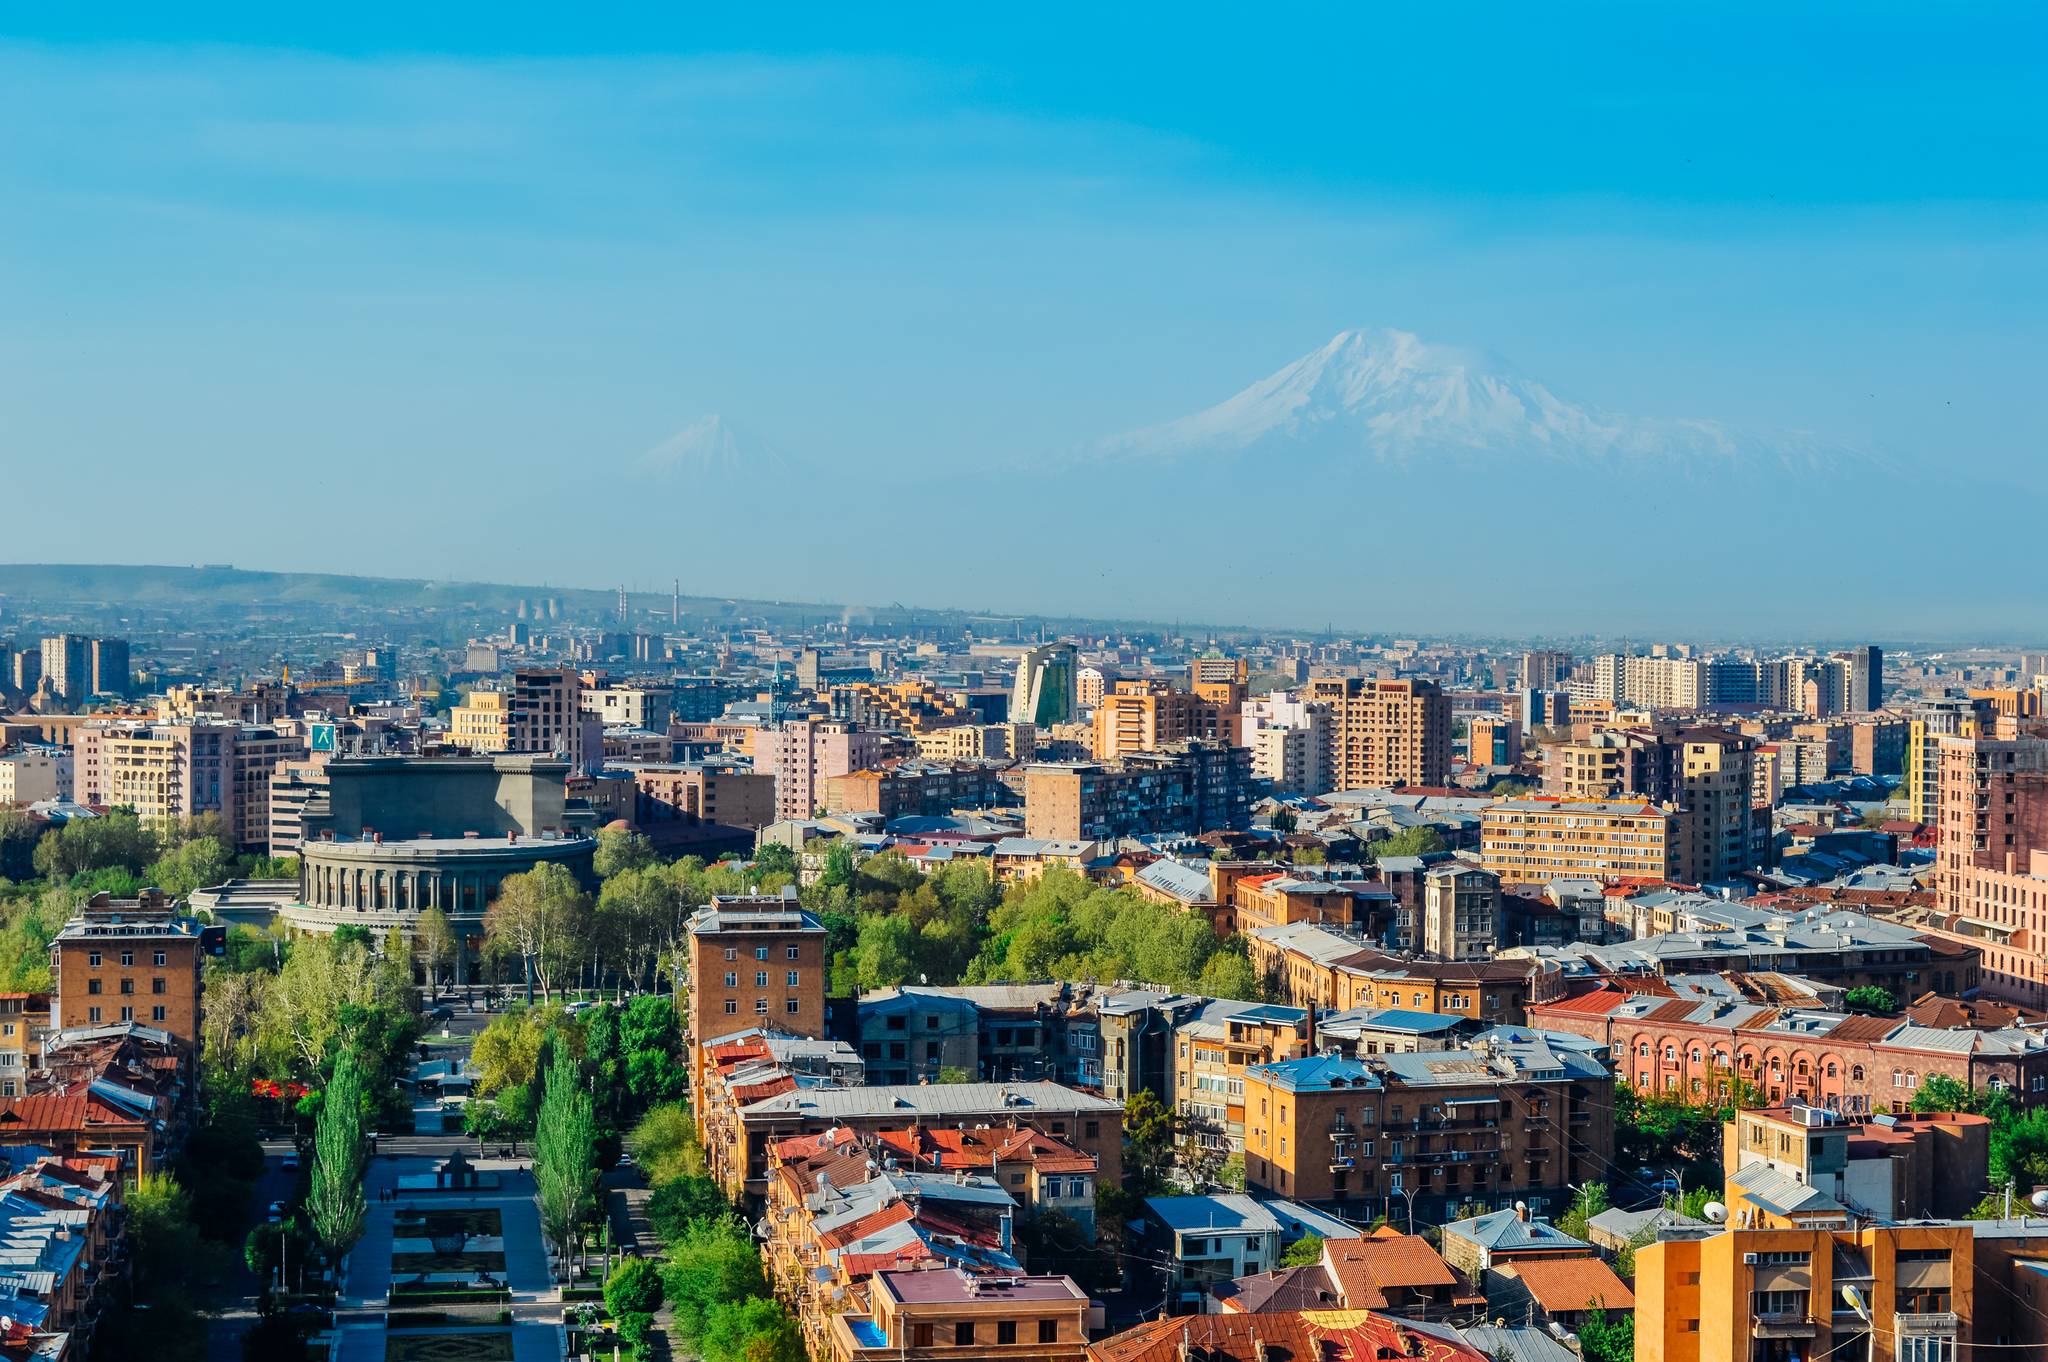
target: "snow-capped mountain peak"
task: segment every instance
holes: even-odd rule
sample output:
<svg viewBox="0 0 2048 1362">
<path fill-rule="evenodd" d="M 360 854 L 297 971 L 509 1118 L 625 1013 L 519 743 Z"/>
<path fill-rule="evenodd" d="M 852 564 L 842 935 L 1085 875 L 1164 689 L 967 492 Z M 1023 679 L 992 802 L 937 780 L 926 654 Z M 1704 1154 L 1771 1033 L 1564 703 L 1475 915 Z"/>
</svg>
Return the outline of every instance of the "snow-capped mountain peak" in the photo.
<svg viewBox="0 0 2048 1362">
<path fill-rule="evenodd" d="M 1623 460 L 1686 463 L 1756 459 L 1808 467 L 1833 460 L 1841 451 L 1800 433 L 1765 435 L 1740 432 L 1713 421 L 1637 418 L 1571 402 L 1486 352 L 1435 343 L 1395 329 L 1349 330 L 1213 407 L 1106 441 L 1097 453 L 1126 459 L 1258 454 L 1363 458 L 1392 464 L 1478 460 L 1490 455 L 1532 455 L 1570 462 Z"/>
</svg>

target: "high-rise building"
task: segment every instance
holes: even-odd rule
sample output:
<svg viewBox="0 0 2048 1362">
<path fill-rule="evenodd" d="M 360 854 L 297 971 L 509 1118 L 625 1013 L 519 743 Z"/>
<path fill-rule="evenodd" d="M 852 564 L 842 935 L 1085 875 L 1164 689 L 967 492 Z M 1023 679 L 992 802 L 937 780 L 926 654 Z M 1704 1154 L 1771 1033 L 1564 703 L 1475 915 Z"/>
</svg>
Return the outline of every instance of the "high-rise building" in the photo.
<svg viewBox="0 0 2048 1362">
<path fill-rule="evenodd" d="M 1845 711 L 1855 713 L 1876 711 L 1882 707 L 1882 679 L 1883 657 L 1882 650 L 1876 646 L 1865 645 L 1833 654 L 1832 659 L 1843 663 L 1845 670 Z"/>
<path fill-rule="evenodd" d="M 68 705 L 77 703 L 91 695 L 90 640 L 83 636 L 65 634 L 42 639 L 40 672 L 57 698 Z"/>
<path fill-rule="evenodd" d="M 1570 653 L 1553 650 L 1535 650 L 1522 653 L 1517 670 L 1519 688 L 1523 690 L 1554 690 L 1560 688 L 1571 674 L 1576 661 Z"/>
<path fill-rule="evenodd" d="M 592 771 L 602 764 L 604 718 L 582 705 L 582 677 L 574 668 L 522 668 L 515 671 L 509 684 L 495 690 L 477 689 L 451 711 L 448 739 L 452 745 L 477 754 L 505 753 L 558 756 L 570 762 L 573 771 Z"/>
<path fill-rule="evenodd" d="M 1940 763 L 1936 906 L 1939 913 L 1969 920 L 1969 943 L 1983 951 L 1982 986 L 1986 992 L 2038 1007 L 2048 1003 L 2048 969 L 2038 943 L 2048 940 L 2048 739 L 2030 736 L 2002 739 L 1954 736 L 1937 739 Z"/>
<path fill-rule="evenodd" d="M 1119 680 L 1094 711 L 1093 755 L 1102 761 L 1194 738 L 1216 740 L 1225 737 L 1224 708 L 1162 680 Z"/>
<path fill-rule="evenodd" d="M 126 697 L 132 688 L 130 648 L 127 640 L 95 638 L 90 641 L 87 652 L 89 694 L 102 694 Z"/>
<path fill-rule="evenodd" d="M 1028 649 L 1020 659 L 1012 693 L 1009 718 L 1012 723 L 1031 723 L 1041 728 L 1072 721 L 1077 715 L 1078 652 L 1071 643 L 1055 642 Z"/>
<path fill-rule="evenodd" d="M 1251 750 L 1253 775 L 1271 781 L 1276 794 L 1323 794 L 1333 789 L 1331 720 L 1328 707 L 1277 693 L 1247 701 L 1240 707 L 1242 742 Z"/>
<path fill-rule="evenodd" d="M 39 648 L 15 651 L 10 650 L 6 653 L 7 673 L 6 679 L 10 688 L 25 696 L 33 694 L 37 688 L 42 676 L 42 654 Z"/>
<path fill-rule="evenodd" d="M 1957 696 L 1923 700 L 1915 704 L 1910 713 L 1906 755 L 1906 794 L 1914 820 L 1932 827 L 1940 817 L 1940 758 L 1939 741 L 1942 737 L 1974 735 L 1979 712 L 1971 700 Z"/>
<path fill-rule="evenodd" d="M 1678 879 L 1689 884 L 1707 884 L 1731 879 L 1754 866 L 1752 827 L 1755 744 L 1749 737 L 1723 730 L 1702 728 L 1679 731 L 1672 740 L 1679 809 L 1675 821 L 1674 871 Z"/>
<path fill-rule="evenodd" d="M 1454 961 L 1486 959 L 1493 955 L 1501 939 L 1501 896 L 1499 875 L 1463 862 L 1452 862 L 1427 869 L 1423 874 L 1424 898 L 1422 915 L 1423 953 L 1435 959 Z"/>
<path fill-rule="evenodd" d="M 1332 773 L 1334 788 L 1342 790 L 1407 785 L 1442 786 L 1448 781 L 1451 761 L 1451 707 L 1449 699 L 1435 684 L 1424 680 L 1346 677 L 1313 679 L 1308 686 L 1308 700 L 1328 706 L 1332 717 Z"/>
<path fill-rule="evenodd" d="M 308 754 L 304 736 L 270 727 L 209 720 L 181 722 L 144 722 L 86 723 L 74 735 L 74 793 L 80 804 L 131 807 L 144 822 L 167 823 L 208 813 L 219 814 L 229 837 L 237 846 L 255 848 L 270 844 L 271 773 L 281 764 Z"/>
<path fill-rule="evenodd" d="M 777 817 L 781 820 L 807 820 L 825 805 L 826 781 L 877 765 L 880 759 L 882 735 L 840 720 L 801 718 L 761 728 L 753 737 L 754 771 L 775 777 Z"/>
</svg>

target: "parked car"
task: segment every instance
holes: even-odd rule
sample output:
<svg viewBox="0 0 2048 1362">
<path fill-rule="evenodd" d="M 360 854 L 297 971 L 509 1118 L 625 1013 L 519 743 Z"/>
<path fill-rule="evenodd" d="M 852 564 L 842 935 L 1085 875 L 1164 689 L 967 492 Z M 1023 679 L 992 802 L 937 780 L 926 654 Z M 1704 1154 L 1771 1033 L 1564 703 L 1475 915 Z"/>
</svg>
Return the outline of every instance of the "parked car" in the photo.
<svg viewBox="0 0 2048 1362">
<path fill-rule="evenodd" d="M 267 1222 L 273 1224 L 279 1223 L 283 1220 L 285 1212 L 285 1204 L 281 1201 L 274 1201 L 269 1204 L 267 1215 Z"/>
<path fill-rule="evenodd" d="M 297 1171 L 301 1165 L 301 1156 L 295 1149 L 282 1154 L 280 1161 L 280 1167 L 285 1171 Z"/>
</svg>

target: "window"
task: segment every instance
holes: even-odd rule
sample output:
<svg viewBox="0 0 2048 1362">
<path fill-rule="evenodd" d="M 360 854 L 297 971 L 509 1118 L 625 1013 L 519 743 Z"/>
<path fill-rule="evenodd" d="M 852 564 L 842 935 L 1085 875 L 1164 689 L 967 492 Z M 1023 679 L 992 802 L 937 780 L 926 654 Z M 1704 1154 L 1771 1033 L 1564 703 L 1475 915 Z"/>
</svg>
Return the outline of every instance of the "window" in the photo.
<svg viewBox="0 0 2048 1362">
<path fill-rule="evenodd" d="M 769 948 L 765 946 L 755 948 L 755 960 L 765 962 L 768 958 L 769 952 Z"/>
<path fill-rule="evenodd" d="M 724 959 L 729 962 L 736 961 L 738 957 L 738 952 L 736 947 L 727 947 L 724 951 Z"/>
<path fill-rule="evenodd" d="M 764 988 L 768 986 L 768 971 L 757 971 L 756 976 L 756 988 Z"/>
<path fill-rule="evenodd" d="M 736 988 L 738 976 L 737 972 L 726 972 L 724 979 L 724 983 L 727 988 Z"/>
<path fill-rule="evenodd" d="M 1897 1338 L 1896 1356 L 1897 1362 L 1955 1362 L 1955 1338 L 1945 1335 L 1902 1335 Z"/>
<path fill-rule="evenodd" d="M 972 1346 L 974 1342 L 974 1323 L 970 1321 L 957 1321 L 954 1326 L 954 1346 Z"/>
<path fill-rule="evenodd" d="M 102 981 L 97 978 L 87 980 L 87 991 L 89 995 L 99 995 L 102 991 Z"/>
<path fill-rule="evenodd" d="M 736 1000 L 730 999 L 724 1000 L 723 1010 L 726 1015 L 737 1015 L 737 1004 Z"/>
<path fill-rule="evenodd" d="M 787 1000 L 785 1004 L 786 1013 L 793 1015 L 797 1014 L 800 1009 L 800 1000 L 792 998 Z"/>
<path fill-rule="evenodd" d="M 1752 1313 L 1758 1317 L 1806 1316 L 1809 1292 L 1802 1290 L 1753 1291 Z"/>
<path fill-rule="evenodd" d="M 96 1006 L 88 1008 L 88 1020 L 92 1023 L 97 1023 L 101 1021 L 101 1009 Z"/>
<path fill-rule="evenodd" d="M 165 951 L 158 951 L 154 953 L 153 964 L 157 967 L 161 968 L 167 966 L 167 956 Z"/>
<path fill-rule="evenodd" d="M 933 1346 L 934 1338 L 934 1325 L 929 1322 L 916 1322 L 911 1325 L 912 1347 L 927 1348 Z"/>
<path fill-rule="evenodd" d="M 131 967 L 134 962 L 134 954 L 132 950 L 125 950 L 120 953 L 120 962 L 123 967 Z"/>
<path fill-rule="evenodd" d="M 793 962 L 799 960 L 799 947 L 796 945 L 790 945 L 786 947 L 786 959 Z"/>
<path fill-rule="evenodd" d="M 131 978 L 122 978 L 119 982 L 119 992 L 123 995 L 133 995 L 135 991 L 135 981 Z"/>
<path fill-rule="evenodd" d="M 764 1016 L 768 1014 L 768 1000 L 765 998 L 757 998 L 755 1001 L 754 1010 L 756 1015 Z"/>
<path fill-rule="evenodd" d="M 799 987 L 800 983 L 799 971 L 793 970 L 787 971 L 787 986 L 792 988 Z"/>
<path fill-rule="evenodd" d="M 151 990 L 152 994 L 161 995 L 167 993 L 167 982 L 164 978 L 158 977 L 151 980 L 152 986 Z"/>
<path fill-rule="evenodd" d="M 152 1020 L 159 1023 L 164 1022 L 167 1018 L 167 1010 L 165 1006 L 161 1005 L 155 1005 L 152 1009 Z"/>
<path fill-rule="evenodd" d="M 997 1336 L 996 1341 L 999 1345 L 1008 1344 L 1015 1344 L 1017 1340 L 1017 1325 L 1015 1321 L 1009 1320 L 997 1321 Z"/>
<path fill-rule="evenodd" d="M 96 968 L 100 967 L 102 960 L 101 953 L 95 950 L 88 953 L 88 961 L 89 967 Z"/>
<path fill-rule="evenodd" d="M 935 1015 L 928 1015 L 925 1019 L 927 1030 L 935 1030 L 939 1029 L 939 1018 Z M 797 971 L 791 971 L 789 976 L 791 985 L 795 985 L 797 981 Z"/>
<path fill-rule="evenodd" d="M 1053 1343 L 1057 1341 L 1058 1329 L 1057 1321 L 1052 1319 L 1040 1319 L 1038 1323 L 1038 1341 L 1042 1344 Z"/>
<path fill-rule="evenodd" d="M 124 1022 L 134 1021 L 134 1010 L 132 1006 L 123 1006 L 120 1010 L 120 1020 Z"/>
</svg>

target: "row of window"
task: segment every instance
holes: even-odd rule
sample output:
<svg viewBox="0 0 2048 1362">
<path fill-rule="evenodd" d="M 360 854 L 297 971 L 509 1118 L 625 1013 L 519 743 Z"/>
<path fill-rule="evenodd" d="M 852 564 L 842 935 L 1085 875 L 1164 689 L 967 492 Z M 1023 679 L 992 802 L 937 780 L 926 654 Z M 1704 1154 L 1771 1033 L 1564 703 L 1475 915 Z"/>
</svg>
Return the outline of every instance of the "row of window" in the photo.
<svg viewBox="0 0 2048 1362">
<path fill-rule="evenodd" d="M 800 971 L 790 969 L 787 973 L 787 987 L 800 987 Z M 739 986 L 739 975 L 735 972 L 727 972 L 724 977 L 725 988 L 735 988 Z M 755 987 L 764 988 L 768 986 L 769 975 L 768 971 L 757 971 L 755 977 Z"/>
<path fill-rule="evenodd" d="M 767 961 L 770 957 L 770 948 L 766 946 L 754 947 L 754 958 L 758 961 Z M 799 960 L 800 946 L 790 944 L 786 949 L 786 959 L 793 962 Z M 727 962 L 736 961 L 739 957 L 738 947 L 725 947 L 723 956 Z"/>
<path fill-rule="evenodd" d="M 911 1347 L 932 1348 L 935 1343 L 935 1327 L 934 1323 L 918 1321 L 910 1325 Z M 953 1345 L 960 1347 L 975 1346 L 977 1322 L 968 1320 L 952 1323 Z M 1015 1321 L 996 1321 L 994 1340 L 1000 1345 L 1017 1343 L 1019 1323 Z M 1042 1344 L 1058 1342 L 1058 1321 L 1050 1319 L 1036 1320 L 1037 1341 Z"/>
<path fill-rule="evenodd" d="M 769 1015 L 769 1000 L 765 998 L 756 998 L 754 1005 L 754 1015 L 764 1016 Z M 790 1015 L 797 1015 L 800 1010 L 800 1000 L 792 998 L 785 1001 L 785 1012 Z M 738 1004 L 736 1000 L 728 999 L 724 1003 L 723 1011 L 725 1015 L 738 1015 Z"/>
<path fill-rule="evenodd" d="M 119 953 L 119 964 L 124 967 L 133 967 L 135 952 L 131 950 L 124 950 Z M 88 951 L 88 965 L 92 968 L 99 968 L 102 964 L 102 952 L 98 950 Z M 167 952 L 156 950 L 153 954 L 153 964 L 159 968 L 167 966 Z"/>
<path fill-rule="evenodd" d="M 123 978 L 118 981 L 118 992 L 123 995 L 133 995 L 135 991 L 135 980 L 131 978 Z M 156 977 L 151 980 L 151 994 L 162 995 L 167 994 L 167 980 L 161 977 Z M 87 981 L 87 994 L 95 996 L 102 994 L 102 979 L 92 978 Z"/>
<path fill-rule="evenodd" d="M 160 1023 L 167 1020 L 167 1010 L 165 1006 L 158 1005 L 151 1008 L 151 1021 Z M 103 1020 L 101 1007 L 93 1006 L 87 1009 L 88 1024 L 98 1024 Z M 135 1009 L 131 1006 L 124 1006 L 119 1009 L 119 1021 L 128 1022 L 135 1020 Z"/>
</svg>

